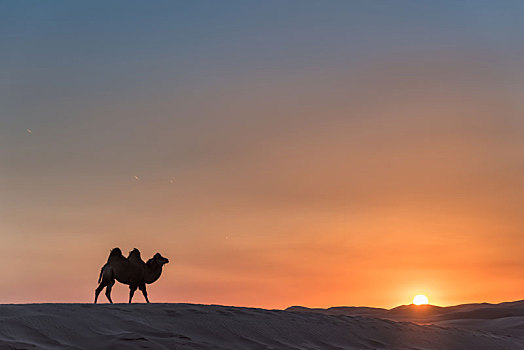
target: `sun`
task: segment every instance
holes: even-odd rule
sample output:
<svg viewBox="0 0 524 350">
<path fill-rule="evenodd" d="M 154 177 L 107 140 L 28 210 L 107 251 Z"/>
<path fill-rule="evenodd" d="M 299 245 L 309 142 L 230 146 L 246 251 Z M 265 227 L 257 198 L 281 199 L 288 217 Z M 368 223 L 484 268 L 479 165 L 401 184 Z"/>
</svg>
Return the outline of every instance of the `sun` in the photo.
<svg viewBox="0 0 524 350">
<path fill-rule="evenodd" d="M 424 295 L 416 295 L 413 300 L 413 304 L 416 305 L 422 305 L 429 304 L 428 298 Z"/>
</svg>

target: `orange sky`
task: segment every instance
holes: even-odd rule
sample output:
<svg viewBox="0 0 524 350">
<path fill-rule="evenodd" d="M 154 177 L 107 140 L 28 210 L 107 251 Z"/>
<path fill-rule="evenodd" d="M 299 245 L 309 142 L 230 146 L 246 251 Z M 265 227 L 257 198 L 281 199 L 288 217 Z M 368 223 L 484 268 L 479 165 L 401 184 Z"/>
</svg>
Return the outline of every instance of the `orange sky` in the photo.
<svg viewBox="0 0 524 350">
<path fill-rule="evenodd" d="M 13 61 L 4 64 L 9 74 L 0 137 L 0 265 L 0 302 L 91 302 L 99 271 L 113 246 L 128 251 L 137 246 L 147 259 L 158 251 L 171 260 L 160 280 L 149 288 L 152 302 L 191 302 L 279 308 L 295 305 L 322 307 L 341 305 L 393 306 L 410 303 L 415 294 L 426 294 L 432 304 L 445 305 L 470 302 L 500 302 L 524 298 L 523 219 L 524 129 L 521 68 L 510 49 L 488 35 L 473 44 L 441 29 L 411 22 L 407 29 L 400 24 L 403 15 L 377 24 L 373 49 L 361 48 L 358 35 L 347 50 L 333 44 L 331 54 L 310 53 L 302 40 L 306 35 L 353 33 L 341 17 L 338 29 L 313 25 L 300 16 L 288 24 L 275 19 L 273 33 L 254 24 L 238 23 L 250 30 L 226 32 L 228 53 L 223 53 L 219 38 L 203 36 L 186 47 L 175 38 L 165 39 L 167 46 L 150 46 L 153 34 L 138 28 L 137 42 L 116 44 L 93 41 L 80 29 L 74 34 L 96 53 L 86 58 L 84 52 L 66 51 L 56 29 L 93 24 L 74 12 L 53 23 L 46 13 L 37 19 L 51 27 L 42 32 L 26 23 L 25 41 L 12 48 Z M 49 54 L 39 53 L 34 60 L 18 62 L 41 39 L 50 45 Z M 53 56 L 63 54 L 90 62 L 85 66 L 53 61 Z M 418 27 L 435 34 L 427 46 L 423 38 L 411 37 Z M 413 40 L 412 47 L 387 32 L 394 27 Z M 125 302 L 128 288 L 116 285 L 113 300 Z M 106 20 L 114 38 L 123 37 L 110 15 Z M 176 33 L 158 23 L 161 33 Z M 143 19 L 154 24 L 157 12 Z M 13 36 L 23 36 L 14 23 Z M 108 44 L 109 52 L 93 50 Z M 224 30 L 221 16 L 214 25 Z M 387 42 L 383 53 L 373 50 Z M 178 60 L 181 72 L 169 62 Z"/>
</svg>

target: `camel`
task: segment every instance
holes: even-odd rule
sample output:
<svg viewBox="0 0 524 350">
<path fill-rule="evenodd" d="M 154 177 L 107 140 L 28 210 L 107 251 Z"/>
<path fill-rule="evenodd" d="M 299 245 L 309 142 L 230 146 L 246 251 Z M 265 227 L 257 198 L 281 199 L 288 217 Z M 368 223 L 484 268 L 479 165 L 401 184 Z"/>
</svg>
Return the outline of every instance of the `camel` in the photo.
<svg viewBox="0 0 524 350">
<path fill-rule="evenodd" d="M 111 296 L 111 291 L 114 284 L 115 280 L 123 284 L 129 285 L 130 290 L 129 299 L 130 304 L 137 288 L 141 290 L 147 303 L 150 303 L 147 293 L 146 284 L 153 284 L 161 275 L 163 266 L 170 261 L 157 252 L 153 257 L 146 262 L 143 261 L 139 250 L 135 248 L 130 252 L 127 258 L 123 256 L 122 251 L 118 248 L 113 248 L 110 253 L 107 262 L 101 269 L 98 281 L 99 284 L 95 291 L 95 305 L 101 291 L 106 288 L 105 294 L 109 302 L 113 303 Z"/>
</svg>

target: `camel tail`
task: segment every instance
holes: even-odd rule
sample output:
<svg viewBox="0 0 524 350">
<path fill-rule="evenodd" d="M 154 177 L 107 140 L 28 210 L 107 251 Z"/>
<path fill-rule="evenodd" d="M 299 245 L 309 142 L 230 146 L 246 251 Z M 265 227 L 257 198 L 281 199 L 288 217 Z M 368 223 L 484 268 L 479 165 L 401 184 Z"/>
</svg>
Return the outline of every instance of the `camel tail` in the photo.
<svg viewBox="0 0 524 350">
<path fill-rule="evenodd" d="M 100 273 L 98 280 L 98 283 L 100 283 L 102 279 L 103 271 L 105 266 L 101 268 Z"/>
</svg>

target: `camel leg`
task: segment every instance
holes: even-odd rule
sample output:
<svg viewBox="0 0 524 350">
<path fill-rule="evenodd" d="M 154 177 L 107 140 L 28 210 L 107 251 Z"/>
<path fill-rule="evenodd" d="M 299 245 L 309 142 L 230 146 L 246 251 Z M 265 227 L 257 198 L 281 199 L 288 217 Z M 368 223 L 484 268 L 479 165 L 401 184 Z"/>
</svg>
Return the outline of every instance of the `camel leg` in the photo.
<svg viewBox="0 0 524 350">
<path fill-rule="evenodd" d="M 135 290 L 136 292 L 137 287 L 138 286 L 130 286 L 129 302 L 130 304 L 132 301 L 132 300 Z"/>
<path fill-rule="evenodd" d="M 113 303 L 111 297 L 111 291 L 113 286 L 115 282 L 113 279 L 107 286 L 106 291 L 105 293 L 106 297 L 111 304 Z"/>
<path fill-rule="evenodd" d="M 146 285 L 144 284 L 139 287 L 139 288 L 142 292 L 147 303 L 151 303 L 150 302 L 148 298 L 147 290 L 146 289 Z"/>
<path fill-rule="evenodd" d="M 94 304 L 98 303 L 97 302 L 98 297 L 101 291 L 106 287 L 107 283 L 107 281 L 102 280 L 98 287 L 97 287 L 95 291 L 95 295 Z"/>
</svg>

